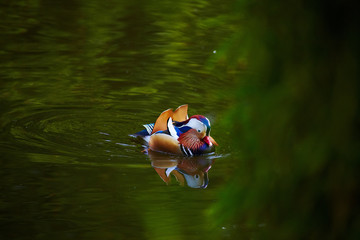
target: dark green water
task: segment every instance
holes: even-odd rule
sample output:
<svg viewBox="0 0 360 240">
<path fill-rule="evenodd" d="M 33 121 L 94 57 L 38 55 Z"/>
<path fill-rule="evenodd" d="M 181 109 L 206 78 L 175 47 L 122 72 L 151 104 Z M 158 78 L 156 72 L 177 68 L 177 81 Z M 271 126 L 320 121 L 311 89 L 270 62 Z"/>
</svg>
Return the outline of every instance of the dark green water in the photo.
<svg viewBox="0 0 360 240">
<path fill-rule="evenodd" d="M 230 238 L 235 226 L 219 226 L 214 224 L 210 214 L 212 205 L 218 201 L 219 192 L 223 187 L 233 166 L 227 138 L 228 134 L 217 127 L 217 123 L 228 106 L 221 94 L 230 84 L 228 77 L 216 74 L 208 67 L 220 43 L 225 40 L 230 30 L 223 17 L 232 4 L 219 2 L 194 1 L 190 3 L 169 1 L 160 3 L 153 1 L 2 1 L 0 8 L 0 152 L 0 239 L 173 239 Z M 209 172 L 209 186 L 205 189 L 195 189 L 181 185 L 173 178 L 169 185 L 165 184 L 152 166 L 150 157 L 142 152 L 143 146 L 128 135 L 142 129 L 142 124 L 153 122 L 160 112 L 168 108 L 174 108 L 185 103 L 189 104 L 189 114 L 203 114 L 212 121 L 212 135 L 220 145 L 215 154 L 198 160 L 213 164 Z M 164 157 L 172 161 L 183 160 L 170 157 Z"/>
</svg>

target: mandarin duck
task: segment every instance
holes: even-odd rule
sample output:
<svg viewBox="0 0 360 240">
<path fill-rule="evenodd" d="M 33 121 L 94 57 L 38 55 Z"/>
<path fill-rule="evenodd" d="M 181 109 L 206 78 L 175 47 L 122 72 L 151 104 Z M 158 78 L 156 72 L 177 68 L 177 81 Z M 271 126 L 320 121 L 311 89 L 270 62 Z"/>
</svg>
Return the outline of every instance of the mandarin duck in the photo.
<svg viewBox="0 0 360 240">
<path fill-rule="evenodd" d="M 170 109 L 163 111 L 154 123 L 142 125 L 146 128 L 145 129 L 135 134 L 135 136 L 141 136 L 148 144 L 150 150 L 154 151 L 186 156 L 192 156 L 199 155 L 213 151 L 215 145 L 218 145 L 214 139 L 210 135 L 210 121 L 205 117 L 201 115 L 194 115 L 189 118 L 187 113 L 188 105 L 186 104 L 179 107 L 174 111 Z"/>
</svg>

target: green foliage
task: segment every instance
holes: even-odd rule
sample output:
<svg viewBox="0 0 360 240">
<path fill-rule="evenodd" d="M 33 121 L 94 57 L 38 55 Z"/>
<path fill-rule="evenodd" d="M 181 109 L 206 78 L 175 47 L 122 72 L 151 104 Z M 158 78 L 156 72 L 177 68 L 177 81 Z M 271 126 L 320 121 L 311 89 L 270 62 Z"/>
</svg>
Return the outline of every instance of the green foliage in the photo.
<svg viewBox="0 0 360 240">
<path fill-rule="evenodd" d="M 237 79 L 236 103 L 230 111 L 229 117 L 225 120 L 232 135 L 234 147 L 240 149 L 237 154 L 238 170 L 230 183 L 222 193 L 220 202 L 214 206 L 213 212 L 220 222 L 235 222 L 239 226 L 245 225 L 255 230 L 257 238 L 276 239 L 354 239 L 360 236 L 358 167 L 360 158 L 359 137 L 359 44 L 359 29 L 355 22 L 359 18 L 351 6 L 345 2 L 331 1 L 238 1 L 238 7 L 245 17 L 239 20 L 242 30 L 234 33 L 233 41 L 224 45 L 225 56 L 231 56 L 224 65 L 238 65 L 246 55 L 247 61 L 246 68 Z M 237 55 L 237 60 L 233 57 L 234 51 Z"/>
</svg>

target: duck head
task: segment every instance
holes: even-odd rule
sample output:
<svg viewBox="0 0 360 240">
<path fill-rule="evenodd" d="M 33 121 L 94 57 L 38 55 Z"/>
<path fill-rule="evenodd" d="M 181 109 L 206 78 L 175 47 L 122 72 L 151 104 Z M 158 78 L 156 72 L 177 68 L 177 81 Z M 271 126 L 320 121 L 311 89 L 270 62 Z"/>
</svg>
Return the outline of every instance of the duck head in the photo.
<svg viewBox="0 0 360 240">
<path fill-rule="evenodd" d="M 210 125 L 210 121 L 205 117 L 201 115 L 194 115 L 189 118 L 183 125 L 186 130 L 180 135 L 178 139 L 179 143 L 195 152 L 205 152 L 212 149 L 214 145 L 218 145 L 214 139 L 210 135 L 211 126 Z"/>
</svg>

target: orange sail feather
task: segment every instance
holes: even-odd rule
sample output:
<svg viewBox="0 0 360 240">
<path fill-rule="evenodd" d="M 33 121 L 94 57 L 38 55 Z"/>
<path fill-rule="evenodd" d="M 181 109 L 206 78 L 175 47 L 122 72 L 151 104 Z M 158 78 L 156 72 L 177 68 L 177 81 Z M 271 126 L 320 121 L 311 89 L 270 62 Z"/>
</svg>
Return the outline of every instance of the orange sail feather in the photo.
<svg viewBox="0 0 360 240">
<path fill-rule="evenodd" d="M 172 117 L 174 121 L 180 122 L 185 121 L 188 119 L 188 112 L 187 114 L 188 109 L 188 105 L 186 104 L 179 106 L 174 112 Z"/>
<path fill-rule="evenodd" d="M 158 131 L 162 131 L 167 129 L 167 122 L 169 118 L 173 116 L 173 111 L 172 109 L 168 109 L 161 113 L 159 117 L 157 119 L 154 125 L 154 127 L 152 133 L 152 134 Z"/>
</svg>

